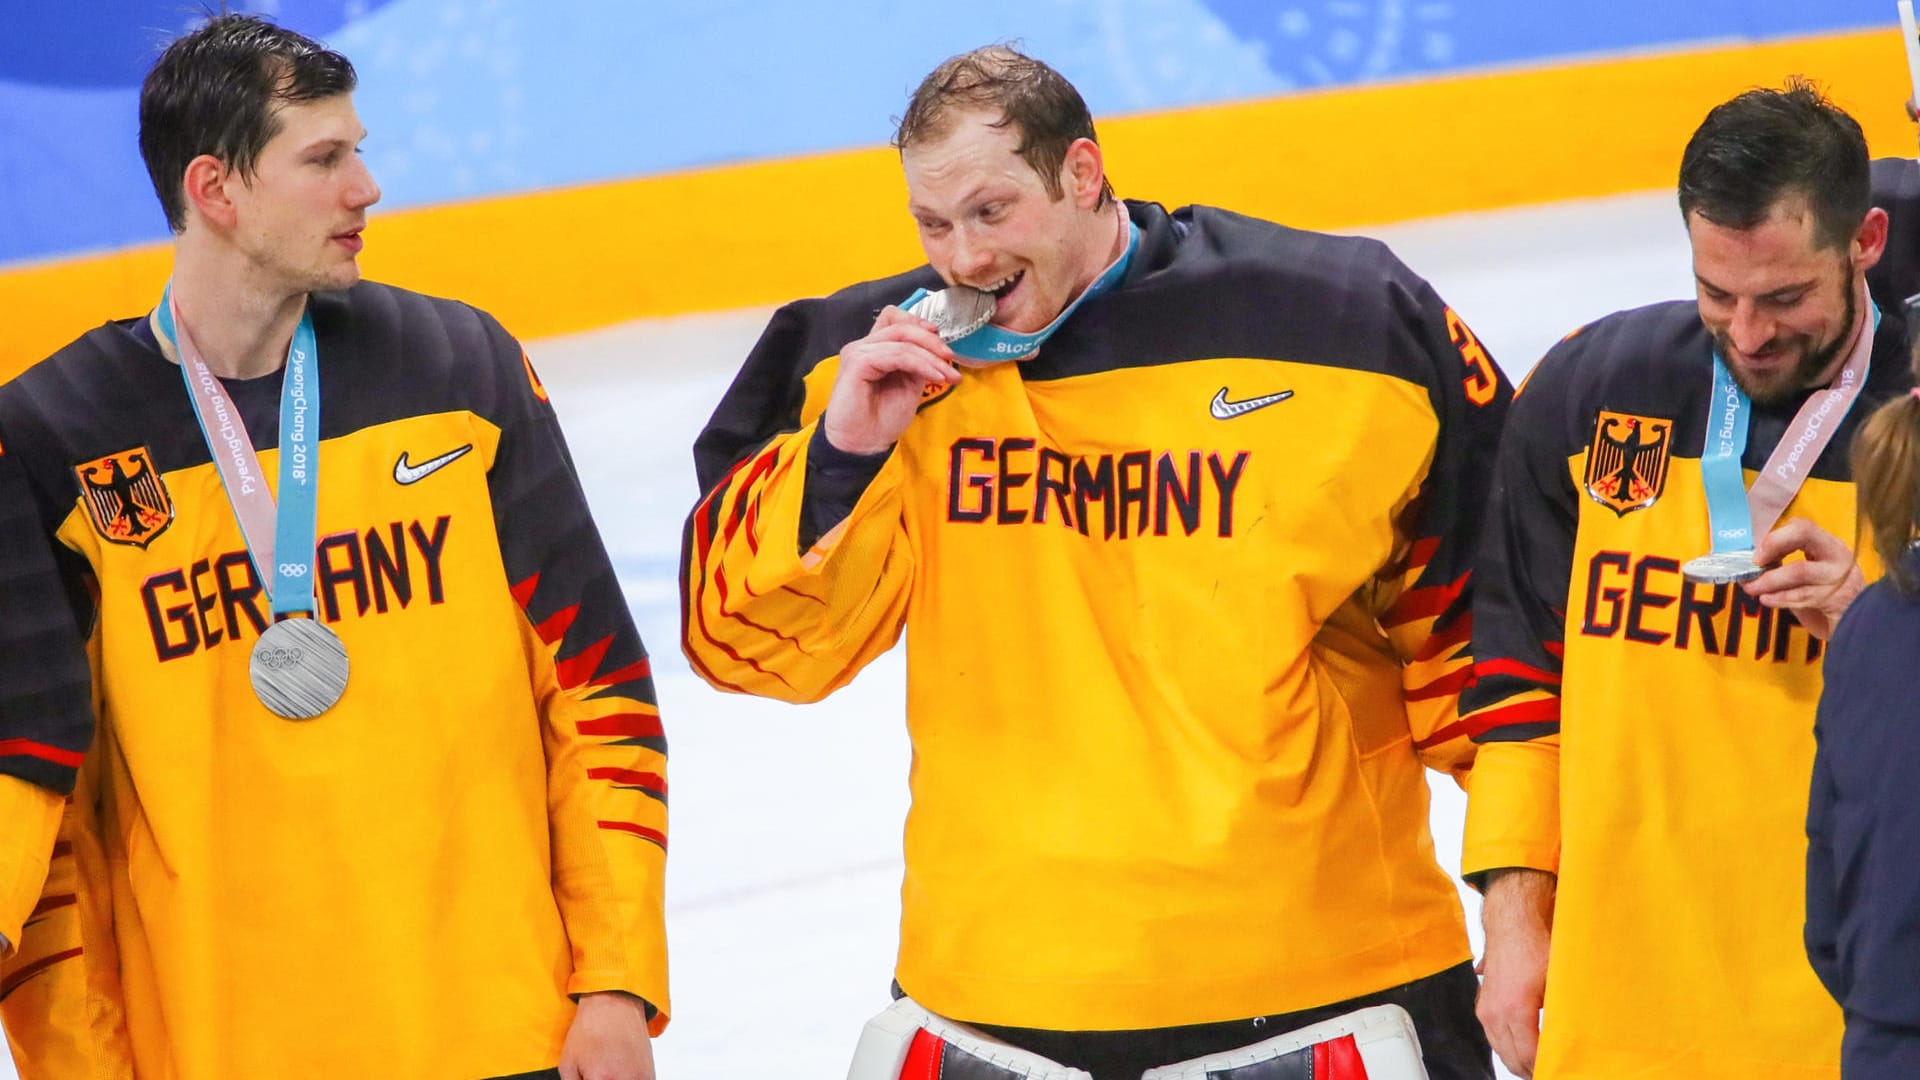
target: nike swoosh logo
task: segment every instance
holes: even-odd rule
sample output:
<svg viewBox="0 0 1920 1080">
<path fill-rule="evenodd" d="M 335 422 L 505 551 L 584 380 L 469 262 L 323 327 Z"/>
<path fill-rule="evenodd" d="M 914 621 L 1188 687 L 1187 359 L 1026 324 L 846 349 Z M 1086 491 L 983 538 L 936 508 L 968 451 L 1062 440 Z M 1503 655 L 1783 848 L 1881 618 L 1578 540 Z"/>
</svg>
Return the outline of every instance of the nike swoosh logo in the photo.
<svg viewBox="0 0 1920 1080">
<path fill-rule="evenodd" d="M 1209 410 L 1213 417 L 1220 420 L 1232 419 L 1285 400 L 1293 396 L 1293 391 L 1287 390 L 1234 402 L 1230 402 L 1227 398 L 1228 388 L 1222 387 L 1210 402 Z"/>
<path fill-rule="evenodd" d="M 410 464 L 407 452 L 401 454 L 394 468 L 394 478 L 400 485 L 411 485 L 425 478 L 471 451 L 472 445 L 468 444 L 417 465 Z"/>
</svg>

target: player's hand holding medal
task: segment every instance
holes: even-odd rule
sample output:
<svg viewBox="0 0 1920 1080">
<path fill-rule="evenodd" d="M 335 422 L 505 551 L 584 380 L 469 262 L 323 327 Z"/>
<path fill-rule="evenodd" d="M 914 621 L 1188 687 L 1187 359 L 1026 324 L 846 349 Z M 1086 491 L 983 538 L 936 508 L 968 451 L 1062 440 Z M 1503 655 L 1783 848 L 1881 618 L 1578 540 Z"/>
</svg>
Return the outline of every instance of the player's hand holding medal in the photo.
<svg viewBox="0 0 1920 1080">
<path fill-rule="evenodd" d="M 1139 227 L 1127 221 L 1127 241 L 1120 254 L 1045 327 L 1029 334 L 991 325 L 997 302 L 995 294 L 959 284 L 932 292 L 919 288 L 899 304 L 902 309 L 933 324 L 942 340 L 951 346 L 958 362 L 973 367 L 1029 358 L 1082 304 L 1113 289 L 1123 279 L 1140 239 Z"/>
<path fill-rule="evenodd" d="M 1754 560 L 1756 540 L 1772 529 L 1857 400 L 1866 383 L 1879 313 L 1862 289 L 1862 301 L 1873 316 L 1870 324 L 1862 329 L 1851 353 L 1832 385 L 1809 396 L 1747 490 L 1741 460 L 1746 447 L 1751 401 L 1733 378 L 1723 358 L 1716 353 L 1713 360 L 1713 399 L 1700 463 L 1708 505 L 1712 551 L 1684 562 L 1680 570 L 1687 580 L 1713 585 L 1750 582 L 1767 570 Z"/>
</svg>

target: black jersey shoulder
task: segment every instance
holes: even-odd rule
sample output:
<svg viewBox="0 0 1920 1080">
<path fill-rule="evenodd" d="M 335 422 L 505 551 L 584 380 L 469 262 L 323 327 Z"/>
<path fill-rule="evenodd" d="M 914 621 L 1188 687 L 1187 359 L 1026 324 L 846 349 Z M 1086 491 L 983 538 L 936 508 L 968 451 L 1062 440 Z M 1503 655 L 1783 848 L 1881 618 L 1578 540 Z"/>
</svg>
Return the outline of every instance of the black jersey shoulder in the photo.
<svg viewBox="0 0 1920 1080">
<path fill-rule="evenodd" d="M 1442 305 L 1431 287 L 1376 240 L 1300 230 L 1216 208 L 1195 205 L 1169 212 L 1155 203 L 1128 202 L 1128 211 L 1141 231 L 1140 247 L 1119 289 L 1087 302 L 1021 371 L 1030 380 L 1068 377 L 1114 369 L 1226 357 L 1288 360 L 1386 374 L 1429 386 L 1435 375 L 1423 320 L 1439 320 Z"/>
<path fill-rule="evenodd" d="M 923 266 L 908 272 L 849 286 L 830 295 L 791 302 L 775 312 L 694 444 L 694 455 L 701 491 L 707 491 L 734 464 L 782 431 L 797 430 L 805 395 L 804 378 L 822 362 L 837 356 L 846 345 L 867 335 L 883 307 L 898 304 L 919 288 L 941 289 L 943 282 L 929 266 Z"/>
<path fill-rule="evenodd" d="M 322 438 L 336 438 L 370 426 L 423 413 L 467 409 L 493 417 L 531 390 L 516 342 L 489 316 L 467 305 L 366 281 L 342 292 L 314 295 L 311 308 L 320 356 Z M 159 350 L 144 315 L 102 324 L 0 388 L 0 439 L 20 450 L 43 496 L 65 504 L 75 493 L 72 466 L 137 447 L 147 447 L 162 472 L 194 467 L 211 460 L 178 370 Z M 229 381 L 224 386 L 241 413 L 257 450 L 277 447 L 280 372 L 257 379 Z"/>
<path fill-rule="evenodd" d="M 0 387 L 0 439 L 24 464 L 30 485 L 50 520 L 56 520 L 77 495 L 78 483 L 72 471 L 74 466 L 130 450 L 146 448 L 162 472 L 209 460 L 178 372 L 142 332 L 143 317 L 108 322 L 90 331 Z"/>
<path fill-rule="evenodd" d="M 324 367 L 327 410 L 322 415 L 323 436 L 334 437 L 373 425 L 431 412 L 465 409 L 497 421 L 511 413 L 532 394 L 531 375 L 518 342 L 492 316 L 463 302 L 430 296 L 379 283 L 364 282 L 340 293 L 315 294 L 312 310 L 322 357 L 340 356 L 341 362 Z"/>
<path fill-rule="evenodd" d="M 797 360 L 797 371 L 803 376 L 821 361 L 836 356 L 846 345 L 867 335 L 884 307 L 901 303 L 917 289 L 939 290 L 945 283 L 930 266 L 922 266 L 910 271 L 849 286 L 825 297 L 799 300 L 782 307 L 770 323 L 766 334 L 782 336 L 779 351 Z"/>
<path fill-rule="evenodd" d="M 1671 301 L 1615 313 L 1587 325 L 1564 339 L 1541 360 L 1516 399 L 1509 424 L 1537 446 L 1552 447 L 1557 456 L 1571 457 L 1588 448 L 1600 411 L 1672 421 L 1672 455 L 1698 460 L 1705 444 L 1712 393 L 1714 344 L 1692 301 Z M 1906 333 L 1899 318 L 1883 316 L 1876 330 L 1867 387 L 1810 473 L 1815 478 L 1845 480 L 1850 475 L 1846 450 L 1853 433 L 1879 402 L 1901 393 L 1914 383 L 1906 362 Z M 1752 407 L 1744 466 L 1759 469 L 1806 399 L 1805 394 L 1778 403 Z"/>
<path fill-rule="evenodd" d="M 1873 205 L 1885 210 L 1889 217 L 1889 232 L 1885 251 L 1879 263 L 1869 271 L 1868 278 L 1876 302 L 1889 314 L 1901 314 L 1903 300 L 1920 292 L 1920 160 L 1898 158 L 1875 160 L 1871 167 Z"/>
<path fill-rule="evenodd" d="M 1530 438 L 1573 455 L 1586 445 L 1599 410 L 1675 420 L 1704 410 L 1711 374 L 1712 343 L 1691 302 L 1674 301 L 1617 312 L 1579 328 L 1548 350 L 1523 383 L 1508 423 L 1523 426 Z"/>
</svg>

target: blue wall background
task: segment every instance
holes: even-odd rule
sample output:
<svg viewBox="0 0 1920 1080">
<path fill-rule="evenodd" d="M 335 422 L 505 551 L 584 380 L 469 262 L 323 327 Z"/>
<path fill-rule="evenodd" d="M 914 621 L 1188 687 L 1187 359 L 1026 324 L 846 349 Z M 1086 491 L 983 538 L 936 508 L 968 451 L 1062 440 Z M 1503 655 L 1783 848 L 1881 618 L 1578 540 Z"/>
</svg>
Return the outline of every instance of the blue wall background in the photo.
<svg viewBox="0 0 1920 1080">
<path fill-rule="evenodd" d="M 883 143 L 912 85 L 943 57 L 988 41 L 1016 40 L 1072 78 L 1100 116 L 1579 56 L 1893 25 L 1891 0 L 1618 0 L 1610 4 L 1556 0 L 973 0 L 961 5 L 917 5 L 888 0 L 783 3 L 776 0 L 229 0 L 231 9 L 261 12 L 345 51 L 362 75 L 356 102 L 371 134 L 364 153 L 386 192 L 385 209 Z M 138 81 L 165 41 L 197 20 L 197 8 L 180 0 L 31 0 L 10 13 L 0 52 L 0 196 L 16 212 L 0 223 L 0 264 L 162 240 L 167 231 L 136 151 Z"/>
</svg>

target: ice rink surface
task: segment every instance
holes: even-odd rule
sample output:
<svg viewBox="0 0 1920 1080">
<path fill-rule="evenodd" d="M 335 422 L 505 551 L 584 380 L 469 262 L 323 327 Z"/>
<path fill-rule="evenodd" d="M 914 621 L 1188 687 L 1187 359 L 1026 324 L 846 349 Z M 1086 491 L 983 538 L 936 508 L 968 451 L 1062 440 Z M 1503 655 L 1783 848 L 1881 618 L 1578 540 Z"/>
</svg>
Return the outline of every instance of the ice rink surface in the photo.
<svg viewBox="0 0 1920 1080">
<path fill-rule="evenodd" d="M 528 345 L 560 415 L 595 515 L 652 658 L 670 745 L 671 808 L 668 911 L 675 1019 L 655 1048 L 661 1080 L 839 1080 L 864 1020 L 885 1005 L 896 940 L 901 835 L 909 753 L 903 727 L 904 667 L 896 649 L 823 704 L 799 707 L 718 693 L 691 674 L 679 650 L 676 580 L 681 525 L 697 494 L 689 447 L 770 313 L 763 309 L 637 323 Z M 1386 241 L 1466 319 L 1511 377 L 1519 378 L 1563 334 L 1609 311 L 1693 295 L 1686 236 L 1670 193 L 1461 216 L 1361 231 Z M 1434 775 L 1433 831 L 1443 861 L 1457 870 L 1464 798 L 1450 780 Z M 1477 909 L 1469 890 L 1462 889 L 1478 950 Z"/>
</svg>

